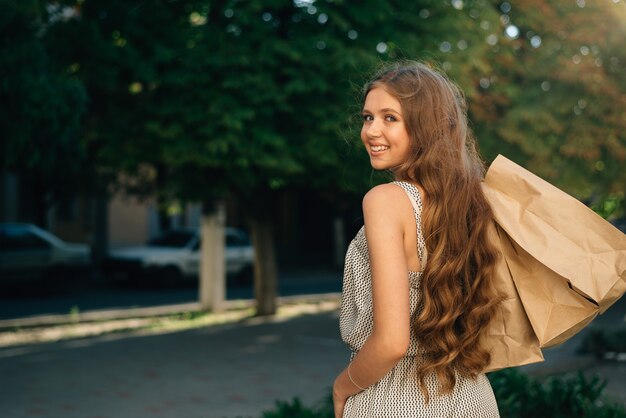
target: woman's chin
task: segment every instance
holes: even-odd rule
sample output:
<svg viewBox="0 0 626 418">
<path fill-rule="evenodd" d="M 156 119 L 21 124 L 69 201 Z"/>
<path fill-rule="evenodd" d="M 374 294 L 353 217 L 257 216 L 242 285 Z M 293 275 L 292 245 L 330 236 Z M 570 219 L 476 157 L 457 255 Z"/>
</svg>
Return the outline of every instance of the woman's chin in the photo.
<svg viewBox="0 0 626 418">
<path fill-rule="evenodd" d="M 370 158 L 370 164 L 374 170 L 379 171 L 387 169 L 387 164 L 379 160 L 376 160 L 372 158 Z"/>
<path fill-rule="evenodd" d="M 379 161 L 370 161 L 371 166 L 374 170 L 379 171 L 383 171 L 391 168 L 393 167 L 389 164 L 384 163 Z"/>
</svg>

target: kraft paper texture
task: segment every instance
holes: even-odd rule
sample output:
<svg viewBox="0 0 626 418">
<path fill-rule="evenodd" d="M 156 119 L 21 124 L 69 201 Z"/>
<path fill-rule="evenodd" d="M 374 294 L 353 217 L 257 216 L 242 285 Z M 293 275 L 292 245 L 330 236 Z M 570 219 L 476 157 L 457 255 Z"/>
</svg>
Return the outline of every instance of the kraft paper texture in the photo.
<svg viewBox="0 0 626 418">
<path fill-rule="evenodd" d="M 493 210 L 495 221 L 492 236 L 502 255 L 496 269 L 496 286 L 506 298 L 484 336 L 482 344 L 491 350 L 492 360 L 487 371 L 543 361 L 541 349 L 562 343 L 578 332 L 617 301 L 626 292 L 626 235 L 574 198 L 504 157 L 499 155 L 488 169 L 483 186 L 484 192 Z"/>
</svg>

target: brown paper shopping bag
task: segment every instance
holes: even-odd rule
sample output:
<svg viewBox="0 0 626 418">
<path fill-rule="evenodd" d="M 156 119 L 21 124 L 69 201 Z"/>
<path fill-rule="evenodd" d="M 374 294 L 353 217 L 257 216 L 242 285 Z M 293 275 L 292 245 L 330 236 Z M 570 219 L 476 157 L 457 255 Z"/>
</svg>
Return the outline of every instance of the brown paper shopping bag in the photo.
<svg viewBox="0 0 626 418">
<path fill-rule="evenodd" d="M 586 326 L 598 313 L 602 313 L 626 292 L 626 236 L 577 200 L 502 156 L 498 156 L 487 172 L 483 189 L 493 209 L 496 223 L 497 241 L 503 256 L 498 270 L 497 281 L 508 297 L 517 297 L 523 307 L 524 315 L 517 311 L 505 312 L 502 321 L 513 330 L 513 322 L 520 329 L 507 334 L 508 340 L 517 342 L 502 349 L 496 341 L 500 341 L 497 321 L 491 324 L 484 343 L 492 349 L 493 361 L 490 370 L 524 364 L 541 360 L 536 347 L 549 347 L 563 342 Z M 537 342 L 527 337 L 529 323 Z M 514 284 L 515 293 L 510 287 L 510 281 Z"/>
<path fill-rule="evenodd" d="M 504 256 L 501 256 L 496 266 L 496 284 L 498 292 L 506 297 L 499 306 L 495 316 L 490 323 L 486 334 L 483 338 L 482 344 L 491 351 L 491 361 L 487 371 L 491 371 L 509 367 L 543 361 L 543 357 L 539 343 L 518 293 L 510 270 Z M 496 243 L 503 255 L 509 248 L 509 238 L 503 230 L 494 224 L 490 232 L 492 242 Z"/>
</svg>

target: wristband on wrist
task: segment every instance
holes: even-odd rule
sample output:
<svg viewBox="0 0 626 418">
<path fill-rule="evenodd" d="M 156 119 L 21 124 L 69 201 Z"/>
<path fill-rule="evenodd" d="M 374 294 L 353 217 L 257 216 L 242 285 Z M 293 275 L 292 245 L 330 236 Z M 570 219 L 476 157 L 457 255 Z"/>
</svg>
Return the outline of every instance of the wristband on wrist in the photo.
<svg viewBox="0 0 626 418">
<path fill-rule="evenodd" d="M 366 390 L 366 389 L 357 384 L 353 379 L 351 375 L 350 370 L 351 363 L 349 363 L 348 368 L 347 370 L 349 379 L 353 385 L 357 387 L 359 389 L 363 391 Z"/>
</svg>

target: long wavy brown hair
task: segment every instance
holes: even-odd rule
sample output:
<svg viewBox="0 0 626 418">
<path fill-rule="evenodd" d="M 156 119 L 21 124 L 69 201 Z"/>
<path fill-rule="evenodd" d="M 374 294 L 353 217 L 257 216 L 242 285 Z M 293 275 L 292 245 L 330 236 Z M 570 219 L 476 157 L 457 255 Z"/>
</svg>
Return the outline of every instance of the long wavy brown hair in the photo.
<svg viewBox="0 0 626 418">
<path fill-rule="evenodd" d="M 420 184 L 426 194 L 426 203 L 422 217 L 425 240 L 428 257 L 422 276 L 422 307 L 414 320 L 413 326 L 426 360 L 417 364 L 417 377 L 420 387 L 428 400 L 429 394 L 425 382 L 426 376 L 433 372 L 438 376 L 440 394 L 451 393 L 456 383 L 457 375 L 474 378 L 486 368 L 490 361 L 490 352 L 480 344 L 481 337 L 502 299 L 494 286 L 493 277 L 499 252 L 488 238 L 488 230 L 492 222 L 492 211 L 481 189 L 481 182 L 484 176 L 484 165 L 477 151 L 476 142 L 468 126 L 466 101 L 460 88 L 442 73 L 423 63 L 403 60 L 383 69 L 365 86 L 364 97 L 373 88 L 380 87 L 400 101 L 407 131 L 411 141 L 410 155 L 402 165 L 392 170 L 396 179 Z"/>
</svg>

